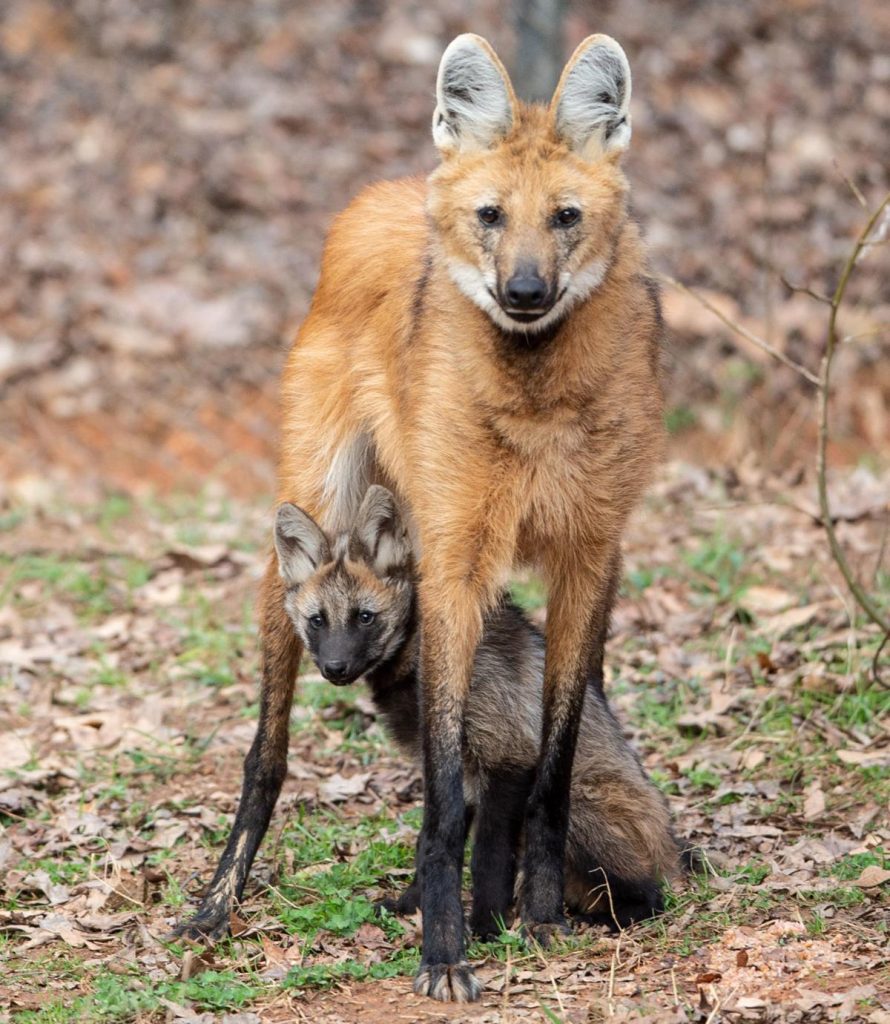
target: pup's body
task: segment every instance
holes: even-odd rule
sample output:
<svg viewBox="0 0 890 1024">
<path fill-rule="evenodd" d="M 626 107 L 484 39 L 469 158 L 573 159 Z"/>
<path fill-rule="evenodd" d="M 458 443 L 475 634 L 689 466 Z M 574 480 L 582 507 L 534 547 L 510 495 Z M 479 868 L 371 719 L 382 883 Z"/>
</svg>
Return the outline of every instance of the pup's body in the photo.
<svg viewBox="0 0 890 1024">
<path fill-rule="evenodd" d="M 502 64 L 484 39 L 466 34 L 451 42 L 440 64 L 432 132 L 443 162 L 424 184 L 416 179 L 371 186 L 336 220 L 327 243 L 317 292 L 284 371 L 279 499 L 303 506 L 334 534 L 352 521 L 369 483 L 386 483 L 408 508 L 420 561 L 419 603 L 425 802 L 422 958 L 414 989 L 442 1000 L 474 1000 L 481 988 L 466 962 L 460 886 L 465 824 L 461 750 L 470 681 L 485 614 L 496 604 L 510 569 L 521 562 L 537 565 L 549 590 L 541 750 L 527 807 L 521 912 L 526 928 L 542 942 L 565 927 L 563 870 L 573 758 L 584 696 L 591 679 L 601 686 L 605 629 L 616 587 L 622 531 L 661 454 L 663 426 L 658 367 L 660 313 L 637 228 L 626 212 L 628 186 L 618 161 L 629 140 L 630 69 L 620 45 L 606 36 L 591 36 L 576 49 L 548 109 L 519 104 Z M 226 929 L 286 775 L 289 711 L 302 650 L 283 608 L 284 590 L 273 560 L 265 578 L 261 599 L 263 687 L 257 736 L 246 760 L 242 797 L 229 841 L 198 915 L 180 929 L 189 935 L 220 934 Z"/>
<path fill-rule="evenodd" d="M 291 505 L 281 506 L 276 531 L 280 570 L 288 589 L 285 601 L 292 623 L 324 675 L 341 686 L 364 676 L 390 735 L 407 755 L 421 763 L 422 753 L 418 679 L 419 637 L 416 626 L 414 561 L 391 493 L 380 487 L 371 487 L 349 535 L 327 538 L 308 515 Z M 540 750 L 545 639 L 504 596 L 486 616 L 481 643 L 476 653 L 467 710 L 464 749 L 464 790 L 467 807 L 475 816 L 473 925 L 475 933 L 488 937 L 498 932 L 498 922 L 510 919 L 518 835 Z M 566 856 L 566 903 L 575 915 L 621 927 L 661 910 L 661 883 L 679 872 L 678 852 L 664 799 L 646 775 L 620 730 L 601 689 L 590 685 L 585 695 L 571 788 L 571 807 Z M 419 905 L 420 889 L 416 883 L 391 906 L 400 912 L 412 912 Z"/>
</svg>

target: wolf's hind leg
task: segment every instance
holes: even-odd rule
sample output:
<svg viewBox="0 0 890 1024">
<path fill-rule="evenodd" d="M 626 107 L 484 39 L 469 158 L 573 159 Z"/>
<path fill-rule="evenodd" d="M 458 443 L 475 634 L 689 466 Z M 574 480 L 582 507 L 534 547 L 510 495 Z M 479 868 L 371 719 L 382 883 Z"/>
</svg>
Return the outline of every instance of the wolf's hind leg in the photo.
<svg viewBox="0 0 890 1024">
<path fill-rule="evenodd" d="M 266 832 L 286 774 L 290 712 L 302 648 L 284 608 L 284 592 L 274 556 L 270 561 L 263 583 L 261 621 L 263 652 L 261 707 L 256 736 L 245 760 L 242 793 L 232 831 L 210 886 L 196 914 L 176 926 L 175 934 L 194 939 L 216 939 L 228 933 L 231 909 L 241 896 L 257 850 Z"/>
</svg>

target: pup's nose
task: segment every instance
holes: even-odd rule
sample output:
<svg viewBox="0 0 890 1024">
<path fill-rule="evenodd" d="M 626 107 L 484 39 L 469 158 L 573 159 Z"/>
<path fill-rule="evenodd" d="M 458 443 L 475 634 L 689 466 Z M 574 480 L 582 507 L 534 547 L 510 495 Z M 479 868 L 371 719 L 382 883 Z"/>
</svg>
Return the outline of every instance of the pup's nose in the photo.
<svg viewBox="0 0 890 1024">
<path fill-rule="evenodd" d="M 547 295 L 547 285 L 543 278 L 536 275 L 525 274 L 521 275 L 516 274 L 507 281 L 504 292 L 509 308 L 519 310 L 535 310 L 540 309 L 544 306 Z"/>
<path fill-rule="evenodd" d="M 347 663 L 344 661 L 333 661 L 324 663 L 323 668 L 323 675 L 330 681 L 334 682 L 339 681 L 345 678 L 347 673 Z"/>
</svg>

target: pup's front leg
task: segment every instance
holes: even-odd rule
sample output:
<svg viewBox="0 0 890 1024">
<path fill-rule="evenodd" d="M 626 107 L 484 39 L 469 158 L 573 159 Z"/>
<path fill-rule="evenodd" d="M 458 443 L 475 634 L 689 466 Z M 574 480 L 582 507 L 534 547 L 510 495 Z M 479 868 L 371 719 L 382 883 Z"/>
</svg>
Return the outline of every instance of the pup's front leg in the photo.
<svg viewBox="0 0 890 1024">
<path fill-rule="evenodd" d="M 471 865 L 473 896 L 470 924 L 471 933 L 484 940 L 496 939 L 503 927 L 510 927 L 515 888 L 518 853 L 528 800 L 534 777 L 533 770 L 499 768 L 484 775 L 473 841 Z"/>
</svg>

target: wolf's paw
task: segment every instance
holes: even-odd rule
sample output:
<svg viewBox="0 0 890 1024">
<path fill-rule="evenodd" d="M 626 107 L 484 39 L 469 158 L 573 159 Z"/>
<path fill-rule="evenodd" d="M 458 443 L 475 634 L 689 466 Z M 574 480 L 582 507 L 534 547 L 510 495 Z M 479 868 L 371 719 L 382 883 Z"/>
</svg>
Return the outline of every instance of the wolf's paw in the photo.
<svg viewBox="0 0 890 1024">
<path fill-rule="evenodd" d="M 483 988 L 469 964 L 462 962 L 457 964 L 422 964 L 414 980 L 414 992 L 442 1002 L 464 1003 L 478 1001 Z"/>
<path fill-rule="evenodd" d="M 230 926 L 230 908 L 227 901 L 221 901 L 222 905 L 214 904 L 207 906 L 202 906 L 194 916 L 184 921 L 178 923 L 167 937 L 168 941 L 180 938 L 211 944 L 229 934 Z"/>
</svg>

